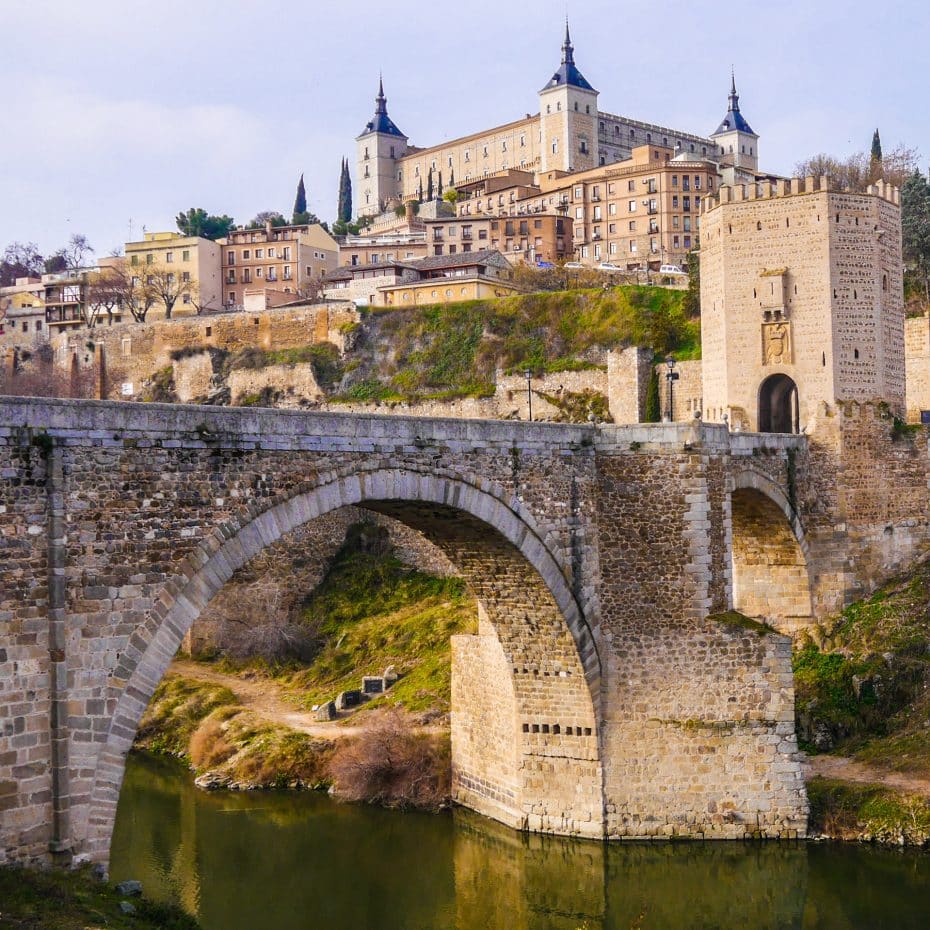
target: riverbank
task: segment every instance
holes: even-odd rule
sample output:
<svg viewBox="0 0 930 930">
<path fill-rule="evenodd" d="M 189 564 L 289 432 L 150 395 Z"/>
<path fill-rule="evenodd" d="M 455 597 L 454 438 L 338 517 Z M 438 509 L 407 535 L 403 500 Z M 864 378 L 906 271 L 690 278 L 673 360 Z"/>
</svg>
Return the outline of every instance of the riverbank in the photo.
<svg viewBox="0 0 930 930">
<path fill-rule="evenodd" d="M 105 883 L 94 877 L 89 868 L 73 871 L 53 869 L 41 871 L 0 865 L 0 927 L 4 930 L 96 930 L 103 927 L 114 930 L 200 930 L 200 924 L 180 908 L 170 903 L 159 903 L 135 894 L 120 894 L 116 885 Z"/>
<path fill-rule="evenodd" d="M 194 772 L 197 786 L 208 789 L 320 789 L 346 800 L 375 803 L 390 807 L 436 810 L 449 804 L 451 771 L 448 728 L 419 726 L 413 716 L 395 708 L 386 708 L 358 717 L 359 723 L 318 722 L 312 713 L 298 711 L 287 701 L 284 689 L 271 678 L 245 679 L 202 664 L 182 661 L 172 668 L 158 688 L 143 719 L 135 748 L 179 758 Z"/>
</svg>

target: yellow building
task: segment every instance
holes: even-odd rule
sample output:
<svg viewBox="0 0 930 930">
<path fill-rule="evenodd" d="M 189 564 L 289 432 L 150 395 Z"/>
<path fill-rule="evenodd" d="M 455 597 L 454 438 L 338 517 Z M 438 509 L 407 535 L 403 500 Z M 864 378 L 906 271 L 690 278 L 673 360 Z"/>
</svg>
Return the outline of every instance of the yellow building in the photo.
<svg viewBox="0 0 930 930">
<path fill-rule="evenodd" d="M 453 302 L 482 298 L 505 297 L 520 291 L 513 283 L 511 265 L 500 253 L 492 250 L 452 255 L 434 256 L 409 263 L 408 267 L 415 271 L 416 279 L 405 280 L 393 285 L 383 286 L 378 289 L 383 305 L 400 307 Z"/>
<path fill-rule="evenodd" d="M 148 319 L 157 319 L 173 315 L 189 315 L 201 310 L 219 310 L 222 306 L 221 261 L 220 247 L 216 242 L 200 237 L 192 237 L 173 232 L 146 233 L 142 241 L 128 242 L 125 246 L 127 270 L 141 282 L 149 282 L 159 293 L 148 314 Z"/>
</svg>

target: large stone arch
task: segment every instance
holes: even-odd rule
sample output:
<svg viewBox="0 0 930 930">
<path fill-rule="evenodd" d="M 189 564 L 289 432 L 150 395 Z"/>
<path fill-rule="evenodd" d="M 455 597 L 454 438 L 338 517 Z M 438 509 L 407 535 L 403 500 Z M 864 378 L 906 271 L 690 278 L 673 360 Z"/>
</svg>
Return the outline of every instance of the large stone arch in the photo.
<svg viewBox="0 0 930 930">
<path fill-rule="evenodd" d="M 770 477 L 747 468 L 732 478 L 729 497 L 730 509 L 733 607 L 749 616 L 767 621 L 783 632 L 790 634 L 809 624 L 812 613 L 812 587 L 809 546 L 799 517 L 784 492 Z"/>
<path fill-rule="evenodd" d="M 515 768 L 504 784 L 487 783 L 483 775 L 495 765 L 463 773 L 457 794 L 470 806 L 515 826 L 550 832 L 603 836 L 603 794 L 599 742 L 600 661 L 592 631 L 563 572 L 531 518 L 521 507 L 485 480 L 480 487 L 455 478 L 402 469 L 384 469 L 330 477 L 263 510 L 253 504 L 243 516 L 215 528 L 185 561 L 179 578 L 167 582 L 147 622 L 132 636 L 110 680 L 116 707 L 97 759 L 88 820 L 86 853 L 100 862 L 107 858 L 126 757 L 147 704 L 192 623 L 238 568 L 295 528 L 340 507 L 356 505 L 387 514 L 416 528 L 441 547 L 461 570 L 484 608 L 495 657 L 492 670 L 509 672 L 515 709 L 511 719 L 489 722 L 489 727 L 513 731 Z M 470 719 L 468 730 L 480 729 L 481 720 Z M 476 760 L 480 768 L 489 760 Z"/>
</svg>

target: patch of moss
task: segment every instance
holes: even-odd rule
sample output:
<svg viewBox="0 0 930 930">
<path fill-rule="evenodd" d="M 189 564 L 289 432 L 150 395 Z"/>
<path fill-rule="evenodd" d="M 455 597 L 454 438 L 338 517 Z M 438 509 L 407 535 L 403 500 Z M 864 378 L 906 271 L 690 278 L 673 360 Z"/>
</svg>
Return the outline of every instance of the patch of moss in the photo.
<svg viewBox="0 0 930 930">
<path fill-rule="evenodd" d="M 776 633 L 778 632 L 768 624 L 750 618 L 735 610 L 731 610 L 713 614 L 708 616 L 708 620 L 715 622 L 722 623 L 729 626 L 752 631 L 761 636 Z"/>
<path fill-rule="evenodd" d="M 0 865 L 0 926 L 25 930 L 85 930 L 90 927 L 104 927 L 124 930 L 197 930 L 201 925 L 178 907 L 153 902 L 143 897 L 130 900 L 136 913 L 124 914 L 120 908 L 121 897 L 112 886 L 93 877 L 89 868 L 67 871 L 55 869 L 47 870 L 30 870 Z"/>
</svg>

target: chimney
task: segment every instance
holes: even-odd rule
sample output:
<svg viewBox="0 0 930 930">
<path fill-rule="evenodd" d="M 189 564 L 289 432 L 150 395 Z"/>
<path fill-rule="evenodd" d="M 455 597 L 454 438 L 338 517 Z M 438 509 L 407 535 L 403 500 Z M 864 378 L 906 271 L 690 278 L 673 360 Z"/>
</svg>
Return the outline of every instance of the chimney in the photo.
<svg viewBox="0 0 930 930">
<path fill-rule="evenodd" d="M 270 240 L 272 237 L 272 231 L 273 227 L 272 222 L 269 218 L 265 224 L 266 237 Z"/>
<path fill-rule="evenodd" d="M 405 221 L 408 227 L 412 226 L 414 219 L 414 214 L 413 201 L 409 200 L 405 202 Z"/>
</svg>

